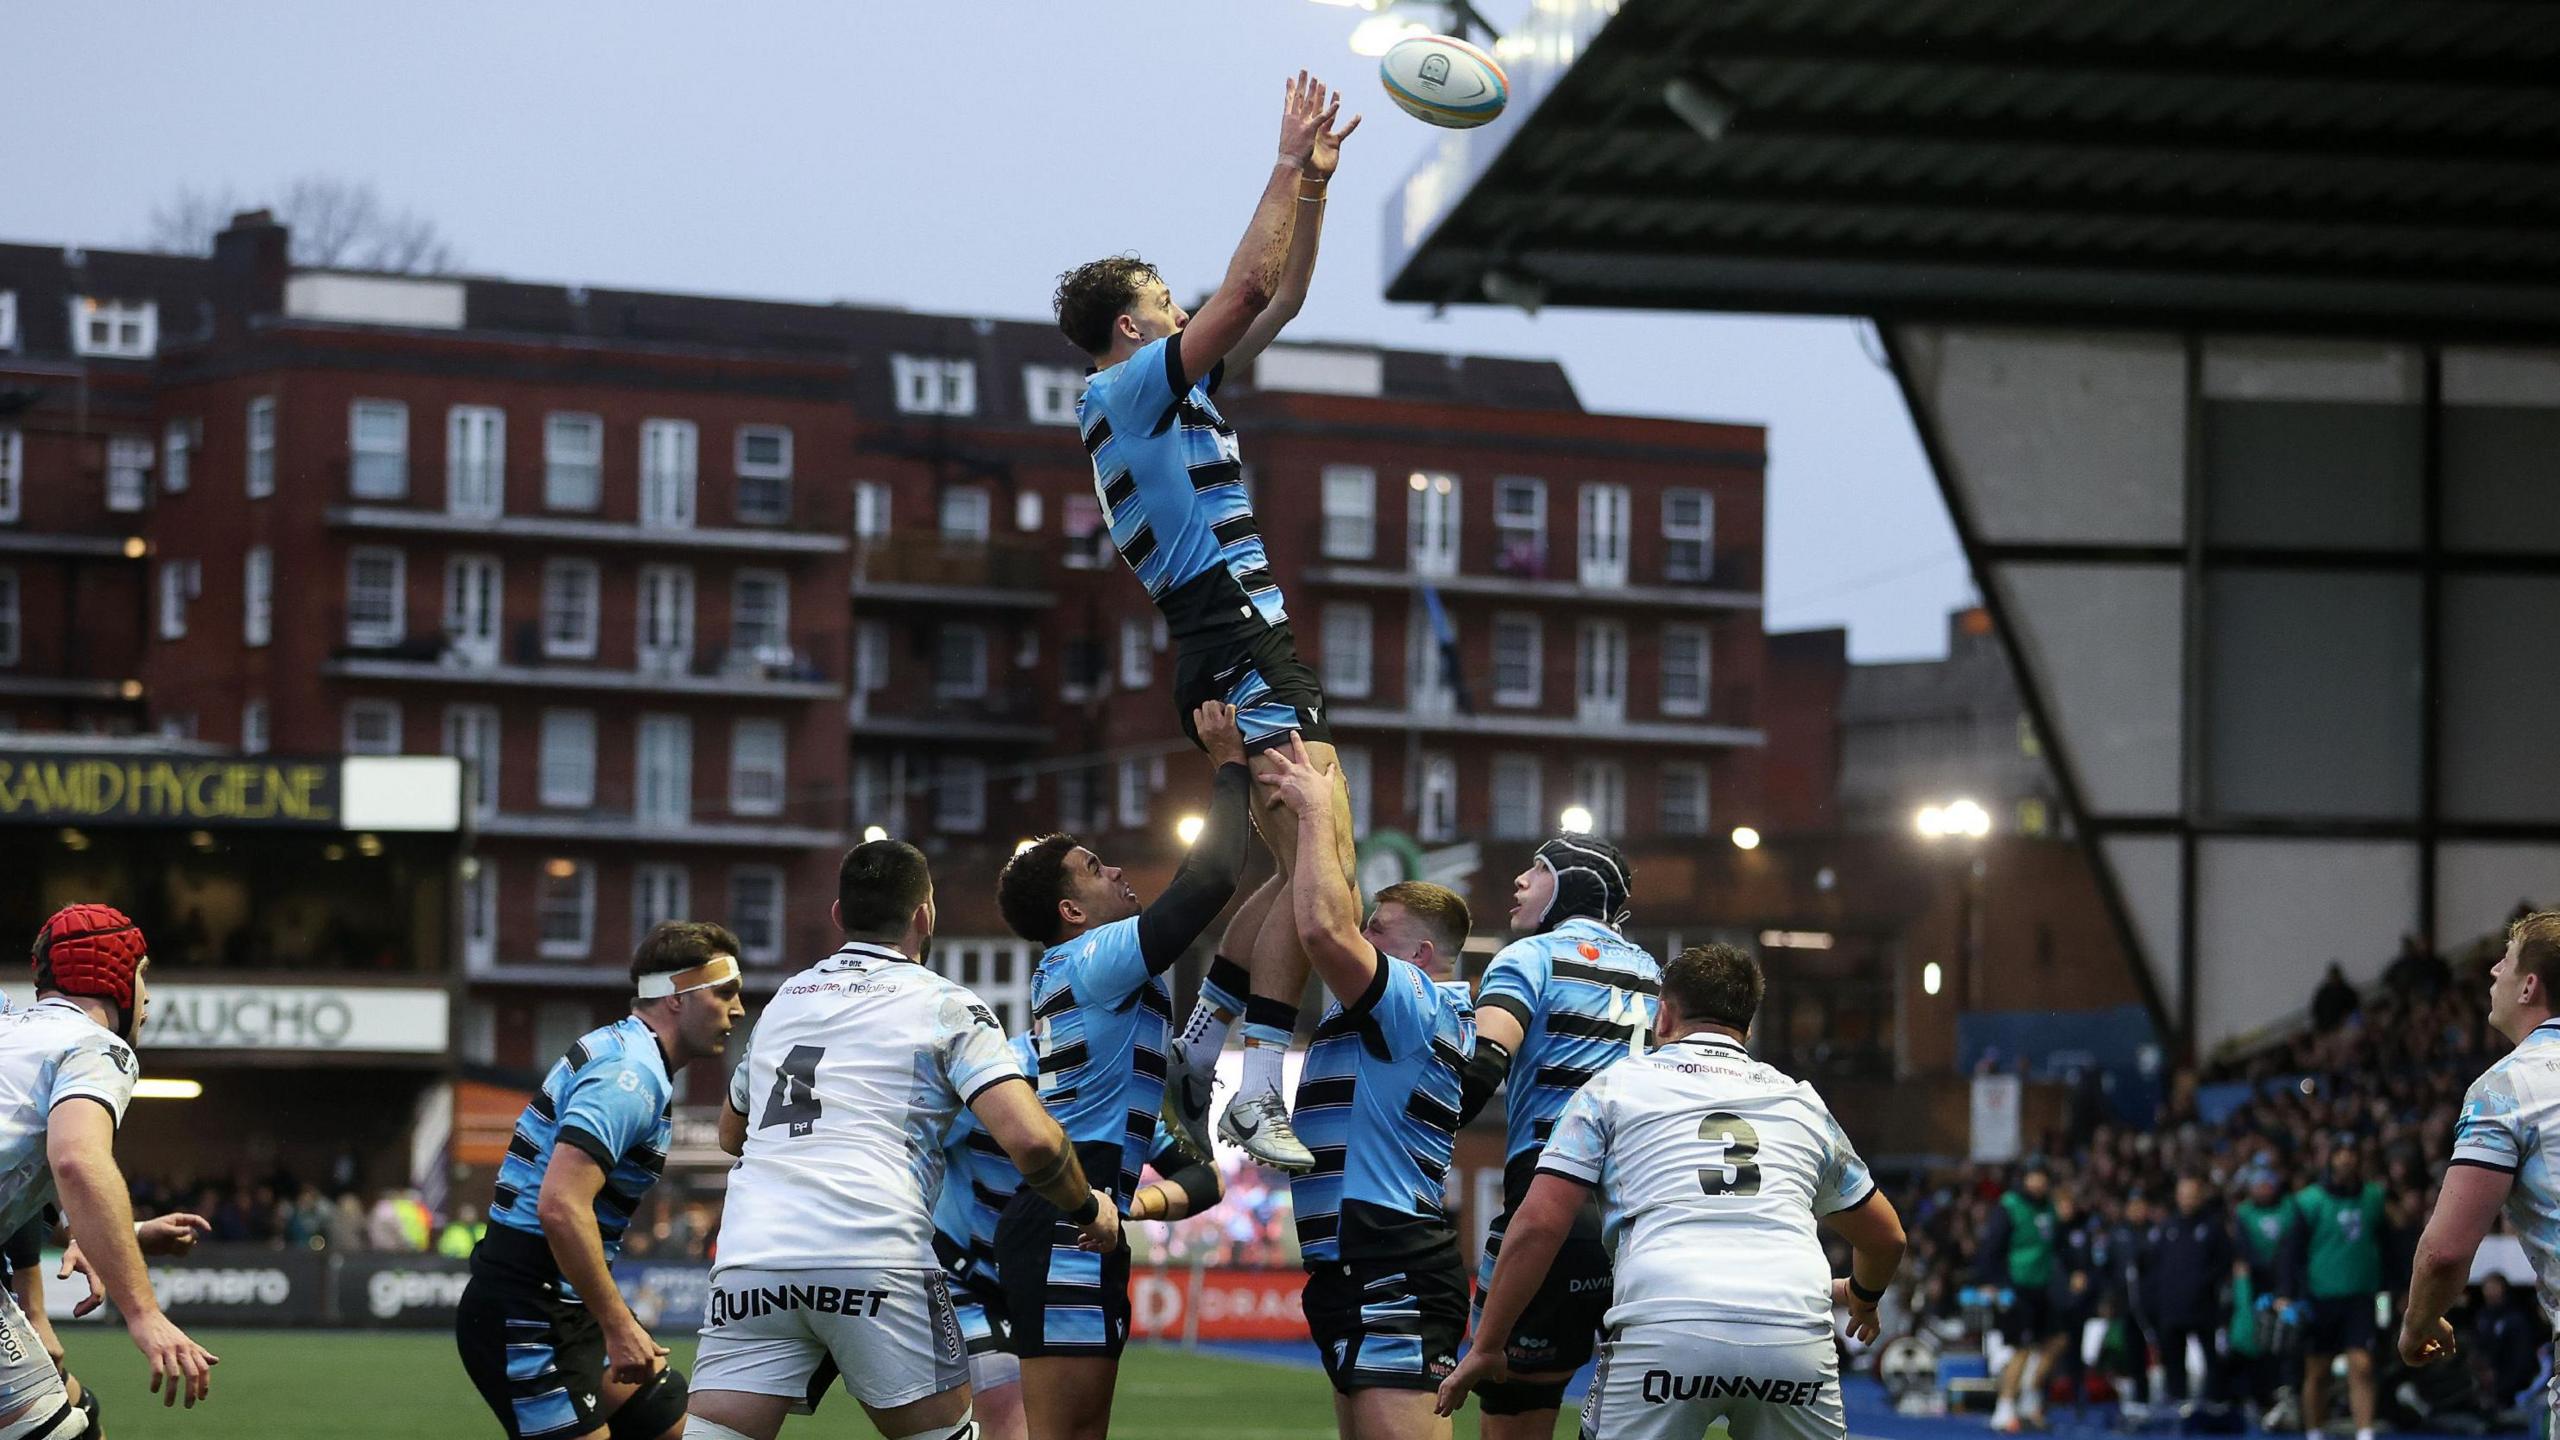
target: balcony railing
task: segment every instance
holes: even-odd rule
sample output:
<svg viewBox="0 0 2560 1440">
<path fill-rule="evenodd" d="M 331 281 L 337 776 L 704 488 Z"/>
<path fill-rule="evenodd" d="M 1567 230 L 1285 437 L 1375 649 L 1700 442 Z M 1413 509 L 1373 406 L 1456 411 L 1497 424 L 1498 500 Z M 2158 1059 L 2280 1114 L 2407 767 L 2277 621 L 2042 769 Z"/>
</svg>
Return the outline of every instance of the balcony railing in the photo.
<svg viewBox="0 0 2560 1440">
<path fill-rule="evenodd" d="M 938 696 L 931 693 L 879 690 L 854 695 L 848 705 L 848 724 L 858 737 L 1045 743 L 1052 735 L 1052 720 L 1041 691 L 1032 686 L 1001 686 L 976 696 Z"/>
<path fill-rule="evenodd" d="M 342 678 L 405 679 L 542 688 L 749 694 L 770 698 L 833 698 L 841 688 L 817 656 L 844 652 L 841 634 L 804 636 L 789 646 L 735 646 L 696 649 L 689 653 L 643 653 L 629 669 L 545 655 L 538 622 L 522 622 L 512 627 L 503 658 L 488 644 L 437 630 L 415 630 L 381 645 L 349 641 L 342 613 L 333 618 L 332 633 L 337 636 L 327 671 Z"/>
<path fill-rule="evenodd" d="M 1052 604 L 1051 573 L 1063 560 L 1055 546 L 1016 539 L 969 541 L 934 539 L 867 539 L 857 545 L 852 588 L 858 598 L 957 601 L 1042 608 Z"/>
</svg>

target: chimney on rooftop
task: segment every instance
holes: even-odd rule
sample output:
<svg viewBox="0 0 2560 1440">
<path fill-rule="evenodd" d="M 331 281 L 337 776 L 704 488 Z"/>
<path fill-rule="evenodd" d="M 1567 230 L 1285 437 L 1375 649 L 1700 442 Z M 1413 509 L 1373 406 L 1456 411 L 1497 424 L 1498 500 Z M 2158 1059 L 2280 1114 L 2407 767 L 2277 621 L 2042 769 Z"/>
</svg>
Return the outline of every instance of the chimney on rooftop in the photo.
<svg viewBox="0 0 2560 1440">
<path fill-rule="evenodd" d="M 285 286 L 291 270 L 289 229 L 265 209 L 236 213 L 229 226 L 215 237 L 214 269 L 217 280 L 217 302 L 224 330 L 245 326 L 252 317 L 277 315 L 283 310 Z"/>
</svg>

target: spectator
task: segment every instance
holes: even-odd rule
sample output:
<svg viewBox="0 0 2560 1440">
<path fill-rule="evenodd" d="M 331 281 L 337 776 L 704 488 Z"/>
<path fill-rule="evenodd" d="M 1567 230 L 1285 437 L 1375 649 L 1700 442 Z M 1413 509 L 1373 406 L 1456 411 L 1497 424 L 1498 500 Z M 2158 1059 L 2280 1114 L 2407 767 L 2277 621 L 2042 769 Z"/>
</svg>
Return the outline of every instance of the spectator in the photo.
<svg viewBox="0 0 2560 1440">
<path fill-rule="evenodd" d="M 2339 1029 L 2358 1010 L 2359 998 L 2354 987 L 2344 975 L 2341 965 L 2333 961 L 2322 984 L 2315 993 L 2311 1005 L 2312 1026 L 2315 1034 L 2326 1035 Z"/>
<path fill-rule="evenodd" d="M 2176 1181 L 2173 1210 L 2148 1229 L 2142 1252 L 2145 1310 L 2153 1325 L 2169 1401 L 2180 1405 L 2182 1415 L 2194 1414 L 2188 1366 L 2191 1340 L 2202 1351 L 2202 1405 L 2209 1412 L 2222 1410 L 2228 1398 L 2222 1384 L 2220 1346 L 2224 1295 L 2232 1267 L 2232 1248 L 2226 1220 L 2201 1176 L 2187 1173 Z"/>
<path fill-rule="evenodd" d="M 365 1220 L 362 1239 L 365 1247 L 375 1251 L 396 1252 L 408 1250 L 409 1225 L 398 1192 L 385 1189 L 378 1197 Z"/>
<path fill-rule="evenodd" d="M 2323 1181 L 2298 1191 L 2293 1200 L 2299 1221 L 2289 1259 L 2287 1292 L 2308 1297 L 2311 1306 L 2304 1333 L 2306 1365 L 2302 1391 L 2302 1420 L 2306 1433 L 2315 1436 L 2325 1427 L 2331 1362 L 2342 1354 L 2347 1360 L 2350 1402 L 2358 1440 L 2373 1440 L 2376 1394 L 2373 1351 L 2376 1340 L 2376 1297 L 2382 1290 L 2381 1237 L 2387 1214 L 2383 1184 L 2364 1181 L 2358 1143 L 2343 1133 L 2332 1144 Z"/>
<path fill-rule="evenodd" d="M 2052 1291 L 2056 1272 L 2056 1221 L 2050 1197 L 2051 1174 L 2042 1160 L 2029 1163 L 2017 1188 L 2002 1195 L 1983 1234 L 1976 1259 L 1981 1279 L 2006 1293 L 2006 1308 L 1999 1321 L 2003 1336 L 2015 1349 L 2001 1375 L 1993 1425 L 2005 1433 L 2017 1433 L 2023 1425 L 2042 1429 L 2042 1378 L 2060 1351 L 2064 1339 L 2055 1326 Z"/>
<path fill-rule="evenodd" d="M 2494 1414 L 2516 1407 L 2518 1396 L 2530 1386 L 2539 1370 L 2538 1349 L 2541 1342 L 2541 1328 L 2529 1307 L 2519 1302 L 2505 1276 L 2494 1272 L 2482 1280 L 2481 1301 L 2472 1315 L 2466 1344 L 2480 1370 L 2480 1382 Z"/>
<path fill-rule="evenodd" d="M 437 1244 L 437 1253 L 450 1258 L 467 1259 L 487 1228 L 476 1206 L 465 1204 L 458 1208 L 454 1219 L 445 1226 Z"/>
<path fill-rule="evenodd" d="M 2255 1413 L 2264 1414 L 2288 1400 L 2293 1388 L 2285 1363 L 2287 1332 L 2280 1319 L 2284 1262 L 2296 1220 L 2273 1164 L 2273 1151 L 2261 1152 L 2243 1179 L 2247 1194 L 2236 1210 L 2238 1243 L 2231 1294 L 2231 1345 L 2240 1369 L 2236 1387 Z"/>
<path fill-rule="evenodd" d="M 2400 952 L 2383 973 L 2383 983 L 2391 992 L 2405 1000 L 2434 1001 L 2451 982 L 2451 966 L 2417 935 L 2403 935 Z"/>
</svg>

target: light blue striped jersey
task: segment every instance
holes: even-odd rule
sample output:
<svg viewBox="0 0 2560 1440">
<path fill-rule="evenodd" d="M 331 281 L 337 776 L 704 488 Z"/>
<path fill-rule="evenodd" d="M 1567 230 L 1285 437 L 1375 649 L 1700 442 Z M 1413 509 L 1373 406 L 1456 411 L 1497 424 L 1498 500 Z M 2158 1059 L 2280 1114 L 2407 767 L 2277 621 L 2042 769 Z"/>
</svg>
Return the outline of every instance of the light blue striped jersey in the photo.
<svg viewBox="0 0 2560 1440">
<path fill-rule="evenodd" d="M 671 1134 L 672 1082 L 656 1035 L 635 1015 L 582 1036 L 552 1068 L 520 1116 L 498 1174 L 488 1222 L 540 1236 L 539 1194 L 556 1146 L 568 1143 L 590 1155 L 607 1176 L 595 1199 L 594 1214 L 608 1259 L 619 1254 L 624 1230 L 649 1188 L 661 1177 Z M 559 1288 L 563 1298 L 576 1298 L 564 1278 Z"/>
<path fill-rule="evenodd" d="M 1521 1022 L 1523 1035 L 1506 1083 L 1507 1162 L 1543 1144 L 1566 1103 L 1593 1074 L 1649 1045 L 1661 982 L 1661 968 L 1653 956 L 1596 919 L 1575 917 L 1544 933 L 1518 940 L 1499 952 L 1484 974 L 1477 992 L 1478 1008 L 1503 1008 Z"/>
<path fill-rule="evenodd" d="M 1312 1171 L 1291 1178 L 1293 1208 L 1303 1257 L 1310 1262 L 1342 1260 L 1402 1260 L 1454 1252 L 1456 1234 L 1445 1204 L 1445 1188 L 1459 1115 L 1461 1075 L 1474 1046 L 1473 1008 L 1463 983 L 1438 983 L 1410 962 L 1382 955 L 1371 986 L 1348 1004 L 1332 1000 L 1305 1056 L 1293 1109 L 1293 1127 L 1316 1159 Z"/>
<path fill-rule="evenodd" d="M 2560 1018 L 2538 1026 L 2471 1084 L 2455 1125 L 2452 1163 L 2497 1169 L 2515 1176 L 2505 1210 L 2510 1227 L 2519 1237 L 2537 1277 L 2537 1293 L 2547 1319 L 2560 1324 L 2560 1154 L 2560 1066 Z"/>
<path fill-rule="evenodd" d="M 1110 1191 L 1125 1212 L 1148 1156 L 1163 1096 L 1166 1038 L 1172 995 L 1164 975 L 1148 971 L 1139 936 L 1140 919 L 1134 916 L 1101 927 L 1047 950 L 1032 977 L 1032 1036 L 1037 1055 L 1039 1097 L 1076 1146 L 1114 1146 L 1117 1166 L 1106 1170 L 1085 1159 L 1088 1181 Z"/>
<path fill-rule="evenodd" d="M 996 1276 L 993 1242 L 998 1217 L 1021 1183 L 1019 1173 L 997 1143 L 965 1106 L 956 1113 L 945 1137 L 943 1178 L 933 1211 L 936 1251 L 955 1280 L 992 1289 Z M 1010 1039 L 1007 1048 L 1025 1079 L 1037 1078 L 1037 1056 L 1027 1035 Z"/>
<path fill-rule="evenodd" d="M 1288 618 L 1246 491 L 1237 438 L 1212 401 L 1223 365 L 1195 384 L 1183 373 L 1178 334 L 1149 343 L 1127 360 L 1093 375 L 1078 403 L 1078 421 L 1114 546 L 1167 616 L 1168 627 L 1177 638 L 1211 634 L 1253 619 L 1275 626 Z"/>
</svg>

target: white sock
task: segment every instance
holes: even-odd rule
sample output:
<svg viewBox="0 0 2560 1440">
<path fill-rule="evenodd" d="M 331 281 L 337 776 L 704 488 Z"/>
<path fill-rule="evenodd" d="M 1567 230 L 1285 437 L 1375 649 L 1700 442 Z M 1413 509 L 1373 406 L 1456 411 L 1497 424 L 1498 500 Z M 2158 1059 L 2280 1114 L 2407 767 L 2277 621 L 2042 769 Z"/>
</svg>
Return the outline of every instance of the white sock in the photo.
<svg viewBox="0 0 2560 1440">
<path fill-rule="evenodd" d="M 2014 1423 L 2016 1418 L 2014 1401 L 2003 1399 L 1996 1402 L 1992 1423 L 1994 1427 L 2005 1427 Z"/>
<path fill-rule="evenodd" d="M 2044 1367 L 2039 1356 L 2031 1354 L 2025 1364 L 2021 1379 L 2018 1410 L 2022 1417 L 2040 1417 L 2043 1409 L 2042 1383 Z"/>
<path fill-rule="evenodd" d="M 1242 1083 L 1240 1094 L 1248 1096 L 1268 1091 L 1276 1093 L 1281 1089 L 1283 1059 L 1288 1052 L 1282 1047 L 1248 1043 L 1242 1049 Z"/>
<path fill-rule="evenodd" d="M 1214 1069 L 1216 1057 L 1223 1051 L 1235 1016 L 1221 1013 L 1217 1007 L 1204 999 L 1196 1004 L 1181 1032 L 1190 1059 L 1195 1068 L 1205 1071 Z"/>
<path fill-rule="evenodd" d="M 2370 1428 L 2362 1428 L 2357 1431 L 2357 1440 L 2375 1440 L 2375 1431 Z"/>
</svg>

